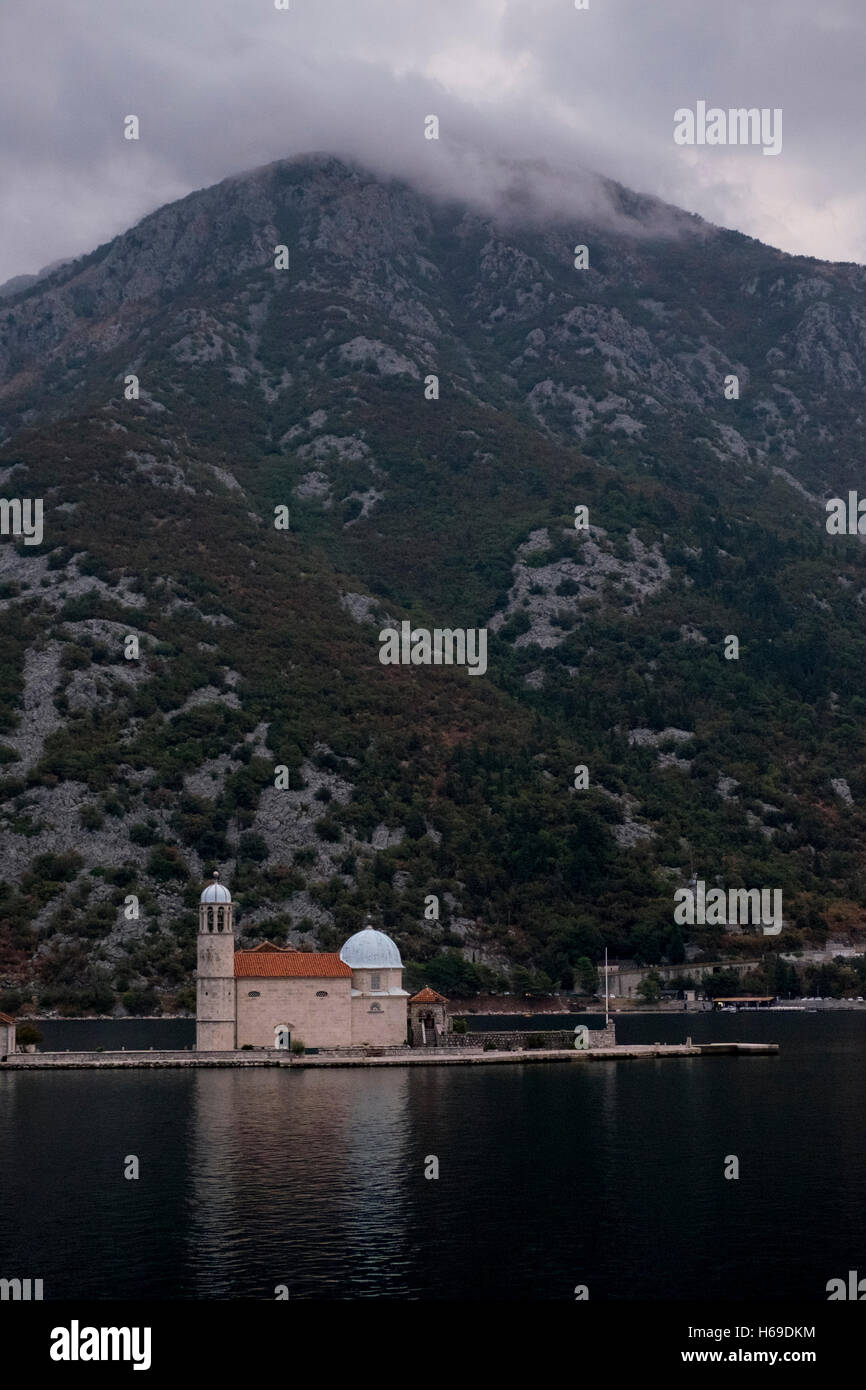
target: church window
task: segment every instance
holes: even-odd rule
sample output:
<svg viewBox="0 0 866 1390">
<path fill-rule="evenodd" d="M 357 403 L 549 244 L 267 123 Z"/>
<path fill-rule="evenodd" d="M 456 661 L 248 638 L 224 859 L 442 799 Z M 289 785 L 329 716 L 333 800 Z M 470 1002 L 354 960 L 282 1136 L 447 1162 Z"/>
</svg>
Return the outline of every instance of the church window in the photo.
<svg viewBox="0 0 866 1390">
<path fill-rule="evenodd" d="M 378 973 L 373 973 L 371 976 L 371 988 L 376 991 L 382 987 L 380 982 L 381 978 Z"/>
<path fill-rule="evenodd" d="M 248 998 L 256 998 L 260 997 L 260 991 L 253 990 L 248 992 Z"/>
<path fill-rule="evenodd" d="M 320 990 L 316 992 L 316 997 L 321 998 L 327 997 L 328 991 L 324 990 Z"/>
<path fill-rule="evenodd" d="M 220 933 L 224 928 L 224 908 L 220 907 L 218 910 L 218 925 L 217 929 Z"/>
<path fill-rule="evenodd" d="M 381 1014 L 383 1011 L 381 1006 L 378 1002 L 374 1002 L 370 1007 L 368 1012 L 372 1014 Z"/>
<path fill-rule="evenodd" d="M 213 908 L 209 907 L 207 910 L 207 928 L 212 933 L 214 924 L 213 918 L 214 916 Z"/>
</svg>

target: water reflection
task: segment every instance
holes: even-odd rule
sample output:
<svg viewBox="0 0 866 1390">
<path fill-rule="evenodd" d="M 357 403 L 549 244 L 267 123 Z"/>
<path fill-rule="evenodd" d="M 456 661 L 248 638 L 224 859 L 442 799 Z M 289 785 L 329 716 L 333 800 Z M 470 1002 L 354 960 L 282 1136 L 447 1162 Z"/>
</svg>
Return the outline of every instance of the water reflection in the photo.
<svg viewBox="0 0 866 1390">
<path fill-rule="evenodd" d="M 47 1297 L 273 1299 L 275 1285 L 287 1284 L 292 1299 L 407 1298 L 526 1300 L 573 1297 L 575 1284 L 588 1284 L 591 1298 L 823 1298 L 825 1283 L 863 1262 L 858 1240 L 866 1219 L 866 1167 L 864 1159 L 866 1016 L 836 1015 L 629 1020 L 628 1027 L 647 1041 L 695 1035 L 774 1037 L 783 1045 L 778 1057 L 403 1069 L 0 1072 L 0 1276 L 44 1278 Z M 135 1153 L 141 1165 L 137 1182 L 123 1178 L 125 1158 Z M 740 1158 L 739 1180 L 723 1178 L 728 1154 Z M 425 1158 L 439 1159 L 439 1178 L 425 1179 Z"/>
<path fill-rule="evenodd" d="M 273 1298 L 276 1284 L 287 1284 L 291 1297 L 333 1297 L 399 1291 L 405 1275 L 408 1214 L 408 1072 L 388 1071 L 200 1071 L 193 1074 L 189 1251 L 195 1275 L 194 1295 Z"/>
</svg>

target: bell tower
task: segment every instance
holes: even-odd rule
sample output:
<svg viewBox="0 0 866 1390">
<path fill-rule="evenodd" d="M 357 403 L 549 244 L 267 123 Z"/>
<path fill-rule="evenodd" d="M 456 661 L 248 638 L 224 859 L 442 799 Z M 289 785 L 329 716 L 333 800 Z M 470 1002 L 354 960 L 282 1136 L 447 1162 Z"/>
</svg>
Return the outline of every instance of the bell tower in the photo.
<svg viewBox="0 0 866 1390">
<path fill-rule="evenodd" d="M 197 962 L 196 1051 L 233 1051 L 236 1046 L 236 996 L 234 972 L 234 944 L 231 896 L 226 887 L 220 883 L 218 870 L 213 876 L 213 881 L 201 893 Z"/>
</svg>

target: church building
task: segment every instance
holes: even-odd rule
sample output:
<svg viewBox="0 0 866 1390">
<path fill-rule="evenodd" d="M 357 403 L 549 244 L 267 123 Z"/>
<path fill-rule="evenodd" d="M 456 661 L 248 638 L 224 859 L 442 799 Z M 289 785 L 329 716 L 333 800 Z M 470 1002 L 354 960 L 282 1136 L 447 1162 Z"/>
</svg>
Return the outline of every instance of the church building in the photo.
<svg viewBox="0 0 866 1390">
<path fill-rule="evenodd" d="M 368 924 L 346 941 L 339 953 L 310 953 L 265 942 L 247 951 L 235 950 L 231 896 L 217 874 L 201 895 L 197 969 L 196 1050 L 210 1052 L 229 1051 L 245 1047 L 289 1049 L 293 1040 L 312 1048 L 401 1045 L 407 1042 L 407 991 L 402 988 L 402 962 L 398 948 L 387 935 Z"/>
</svg>

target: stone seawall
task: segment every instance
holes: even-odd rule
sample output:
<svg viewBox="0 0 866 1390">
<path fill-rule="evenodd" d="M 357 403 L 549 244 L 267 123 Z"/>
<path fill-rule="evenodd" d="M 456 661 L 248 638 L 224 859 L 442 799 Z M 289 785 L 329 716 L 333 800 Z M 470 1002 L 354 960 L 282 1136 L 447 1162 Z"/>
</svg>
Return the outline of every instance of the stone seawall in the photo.
<svg viewBox="0 0 866 1390">
<path fill-rule="evenodd" d="M 725 1042 L 714 1044 L 664 1044 L 599 1047 L 581 1052 L 573 1048 L 488 1051 L 473 1049 L 420 1048 L 380 1049 L 381 1055 L 348 1056 L 345 1052 L 297 1057 L 273 1050 L 229 1052 L 208 1054 L 191 1052 L 57 1053 L 17 1054 L 15 1061 L 0 1062 L 0 1071 L 50 1069 L 66 1069 L 249 1068 L 309 1068 L 461 1065 L 558 1062 L 584 1064 L 606 1061 L 723 1056 L 755 1056 L 779 1053 L 778 1044 Z"/>
<path fill-rule="evenodd" d="M 484 1050 L 531 1050 L 534 1046 L 545 1050 L 574 1049 L 575 1039 L 574 1028 L 555 1030 L 514 1030 L 471 1032 L 449 1035 L 448 1046 Z M 616 1046 L 615 1025 L 611 1022 L 604 1028 L 588 1029 L 589 1050 Z"/>
<path fill-rule="evenodd" d="M 8 1059 L 8 1065 L 24 1067 L 45 1065 L 86 1066 L 90 1067 L 127 1065 L 146 1066 L 209 1065 L 284 1065 L 302 1060 L 307 1055 L 312 1063 L 316 1058 L 358 1060 L 381 1058 L 405 1059 L 441 1056 L 443 1052 L 477 1053 L 575 1051 L 573 1029 L 534 1031 L 511 1030 L 448 1035 L 445 1046 L 410 1047 L 405 1044 L 378 1047 L 362 1046 L 335 1048 L 322 1048 L 299 1057 L 270 1048 L 243 1049 L 228 1053 L 210 1053 L 191 1050 L 168 1050 L 80 1051 L 18 1053 Z M 589 1029 L 589 1050 L 609 1049 L 616 1046 L 614 1023 L 610 1023 L 606 1029 Z"/>
</svg>

